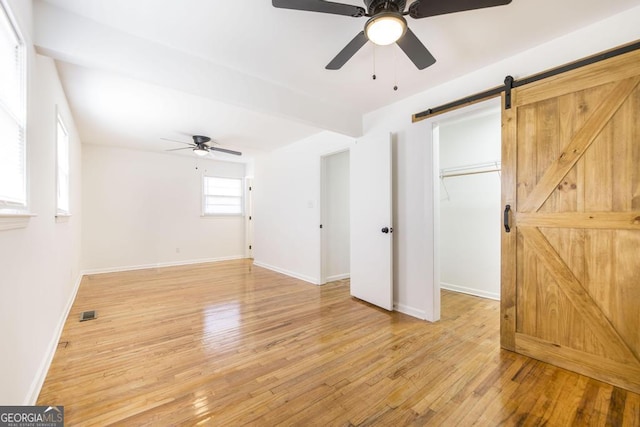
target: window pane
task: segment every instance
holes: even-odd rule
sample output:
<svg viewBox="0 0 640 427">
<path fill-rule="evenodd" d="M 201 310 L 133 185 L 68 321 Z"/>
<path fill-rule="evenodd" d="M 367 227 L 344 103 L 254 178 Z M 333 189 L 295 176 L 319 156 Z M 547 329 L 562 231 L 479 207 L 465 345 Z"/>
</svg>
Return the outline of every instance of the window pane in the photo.
<svg viewBox="0 0 640 427">
<path fill-rule="evenodd" d="M 24 85 L 26 74 L 23 64 L 22 52 L 23 46 L 16 33 L 6 13 L 2 3 L 0 3 L 0 208 L 6 208 L 13 209 L 26 207 L 26 179 L 24 123 L 25 119 L 24 104 L 23 99 L 25 95 Z"/>
<path fill-rule="evenodd" d="M 7 17 L 0 6 L 0 77 L 0 101 L 10 113 L 19 120 L 21 107 L 20 96 L 22 86 L 21 77 L 20 44 Z"/>
<path fill-rule="evenodd" d="M 240 209 L 236 207 L 228 206 L 216 206 L 210 211 L 205 213 L 210 214 L 240 214 L 242 213 Z"/>
<path fill-rule="evenodd" d="M 224 196 L 235 196 L 237 197 L 241 195 L 241 192 L 233 188 L 227 188 L 221 187 L 223 188 L 216 187 L 218 188 L 214 188 L 208 193 L 210 194 Z"/>
<path fill-rule="evenodd" d="M 22 133 L 21 129 L 15 121 L 8 115 L 4 109 L 0 108 L 0 201 L 10 202 L 12 204 L 25 205 L 26 199 L 24 173 L 24 154 L 22 140 Z"/>
<path fill-rule="evenodd" d="M 232 214 L 241 215 L 243 212 L 242 200 L 243 192 L 243 179 L 211 177 L 204 177 L 203 193 L 203 208 L 204 214 Z"/>
<path fill-rule="evenodd" d="M 241 200 L 238 196 L 234 198 L 230 197 L 206 196 L 206 204 L 212 206 L 216 205 L 241 206 Z"/>
</svg>

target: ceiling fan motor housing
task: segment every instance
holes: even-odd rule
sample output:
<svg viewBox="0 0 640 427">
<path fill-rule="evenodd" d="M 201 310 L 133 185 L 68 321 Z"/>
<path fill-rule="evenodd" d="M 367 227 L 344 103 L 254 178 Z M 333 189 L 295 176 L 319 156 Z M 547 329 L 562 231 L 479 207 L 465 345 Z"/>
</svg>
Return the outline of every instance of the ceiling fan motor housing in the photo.
<svg viewBox="0 0 640 427">
<path fill-rule="evenodd" d="M 366 6 L 368 11 L 368 15 L 372 16 L 376 14 L 384 11 L 389 12 L 394 12 L 403 13 L 406 5 L 406 0 L 364 0 Z"/>
<path fill-rule="evenodd" d="M 193 135 L 192 137 L 194 142 L 197 146 L 206 145 L 206 143 L 210 141 L 211 139 L 210 137 L 199 135 Z"/>
</svg>

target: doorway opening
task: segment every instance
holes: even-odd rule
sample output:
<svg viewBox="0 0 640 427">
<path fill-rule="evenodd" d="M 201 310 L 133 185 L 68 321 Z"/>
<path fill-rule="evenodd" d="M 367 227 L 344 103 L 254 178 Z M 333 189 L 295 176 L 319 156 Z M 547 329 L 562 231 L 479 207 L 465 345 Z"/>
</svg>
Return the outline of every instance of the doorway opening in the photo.
<svg viewBox="0 0 640 427">
<path fill-rule="evenodd" d="M 321 157 L 321 267 L 320 284 L 350 278 L 350 150 L 346 150 L 326 155 Z"/>
<path fill-rule="evenodd" d="M 450 113 L 433 123 L 434 213 L 434 277 L 435 292 L 440 298 L 443 292 L 457 292 L 496 300 L 500 299 L 500 254 L 501 174 L 501 111 L 500 100 L 496 99 Z"/>
</svg>

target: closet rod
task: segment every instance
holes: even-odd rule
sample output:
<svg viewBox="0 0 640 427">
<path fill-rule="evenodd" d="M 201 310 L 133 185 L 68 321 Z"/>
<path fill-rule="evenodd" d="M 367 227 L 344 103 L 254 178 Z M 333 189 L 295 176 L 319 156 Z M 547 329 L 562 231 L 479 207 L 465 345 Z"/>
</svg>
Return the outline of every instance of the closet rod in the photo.
<svg viewBox="0 0 640 427">
<path fill-rule="evenodd" d="M 453 173 L 441 174 L 440 177 L 441 179 L 449 177 L 453 177 L 471 175 L 488 173 L 495 172 L 500 172 L 502 168 L 500 168 L 496 169 L 479 171 L 465 172 Z"/>
</svg>

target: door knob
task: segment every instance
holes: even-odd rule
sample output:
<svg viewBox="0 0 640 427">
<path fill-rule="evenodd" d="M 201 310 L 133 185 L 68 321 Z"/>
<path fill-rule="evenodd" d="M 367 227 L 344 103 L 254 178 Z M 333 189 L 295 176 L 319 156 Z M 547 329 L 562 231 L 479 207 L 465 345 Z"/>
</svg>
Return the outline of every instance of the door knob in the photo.
<svg viewBox="0 0 640 427">
<path fill-rule="evenodd" d="M 386 234 L 389 233 L 389 228 L 387 227 L 385 227 L 381 229 L 381 232 Z"/>
</svg>

